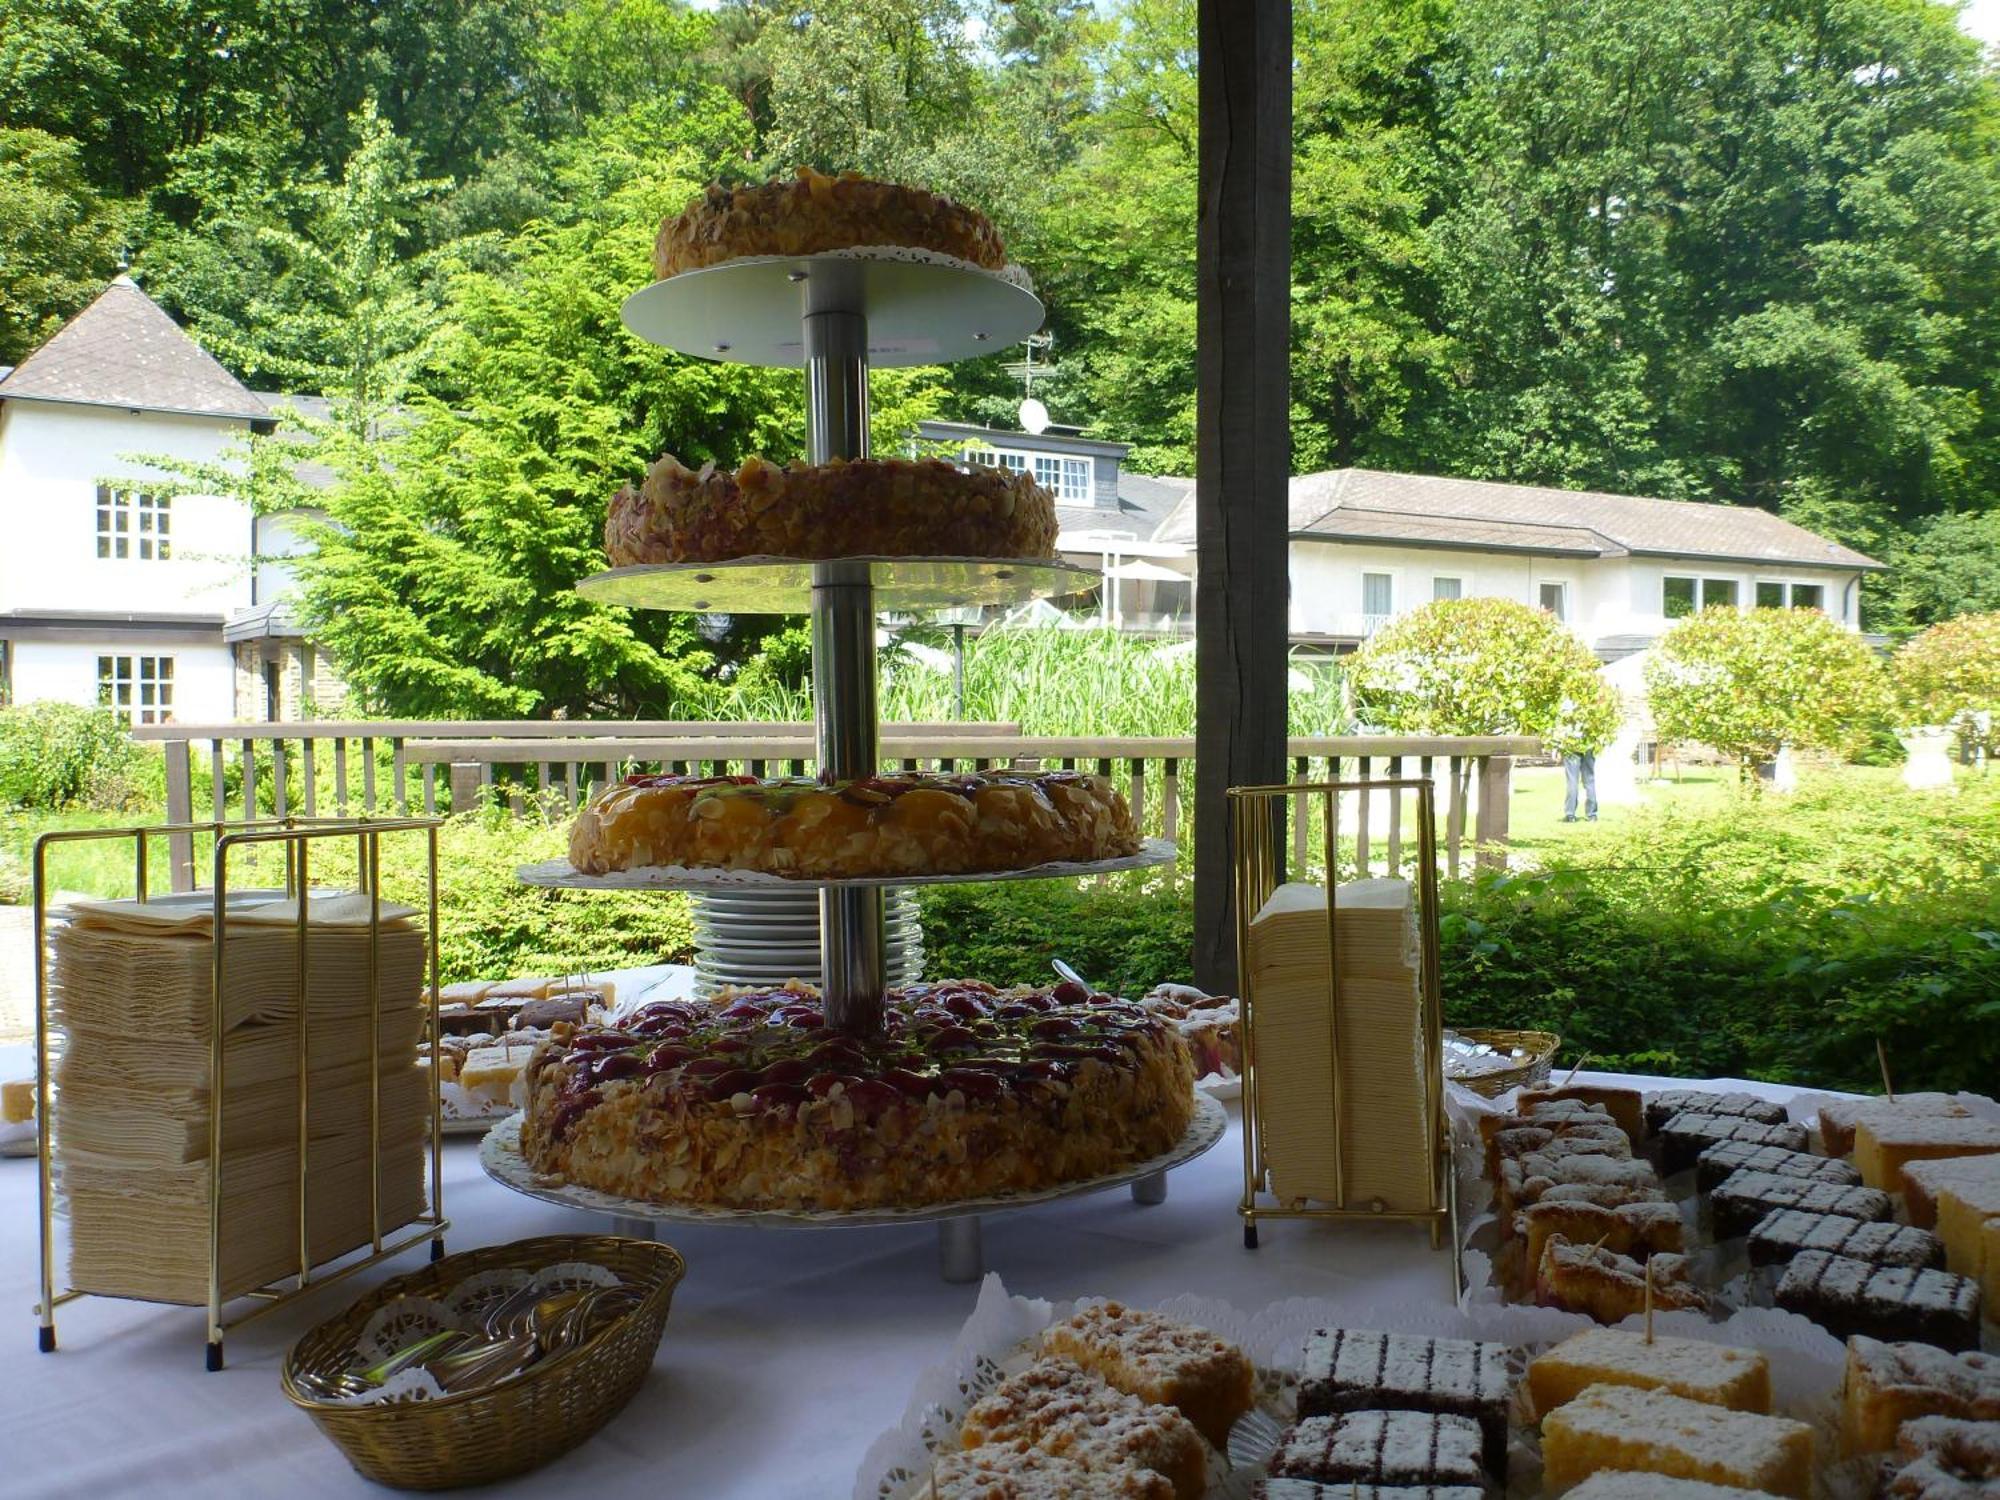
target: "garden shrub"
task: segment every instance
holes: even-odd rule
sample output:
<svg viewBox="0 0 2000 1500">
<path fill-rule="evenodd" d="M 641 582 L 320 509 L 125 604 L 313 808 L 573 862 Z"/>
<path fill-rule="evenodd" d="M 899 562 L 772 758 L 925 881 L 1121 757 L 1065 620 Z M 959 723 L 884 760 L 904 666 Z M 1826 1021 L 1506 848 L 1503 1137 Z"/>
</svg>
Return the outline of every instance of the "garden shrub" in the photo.
<svg viewBox="0 0 2000 1500">
<path fill-rule="evenodd" d="M 1644 674 L 1650 711 L 1661 740 L 1706 743 L 1731 759 L 1746 773 L 1775 759 L 1783 748 L 1850 753 L 1866 741 L 1869 729 L 1888 708 L 1886 676 L 1868 643 L 1816 609 L 1740 609 L 1713 606 L 1675 622 L 1647 661 Z"/>
<path fill-rule="evenodd" d="M 148 758 L 130 738 L 121 720 L 111 710 L 86 708 L 61 702 L 44 701 L 0 708 L 0 806 L 57 811 L 78 806 L 114 810 L 143 804 L 151 776 L 146 766 Z"/>
<path fill-rule="evenodd" d="M 692 951 L 692 927 L 686 897 L 680 893 L 593 892 L 543 889 L 520 884 L 515 868 L 566 853 L 567 826 L 533 817 L 518 820 L 496 810 L 452 816 L 445 822 L 439 838 L 440 966 L 443 982 L 609 969 L 689 961 Z M 424 886 L 424 842 L 420 835 L 403 835 L 383 840 L 385 888 L 398 899 L 420 904 Z"/>
<path fill-rule="evenodd" d="M 1963 616 L 1930 627 L 1900 648 L 1890 663 L 1897 707 L 1904 725 L 1955 727 L 1964 741 L 1983 741 L 1989 753 L 2000 748 L 2000 611 Z"/>
<path fill-rule="evenodd" d="M 1441 894 L 1442 989 L 1451 1024 L 1544 1028 L 1564 1035 L 1563 1065 L 1590 1053 L 1595 1067 L 1683 1076 L 1741 1076 L 1863 1090 L 1880 1088 L 1874 1042 L 1883 1040 L 1898 1088 L 1990 1088 L 2000 1069 L 2000 776 L 1966 778 L 1956 799 L 1906 791 L 1893 773 L 1846 769 L 1808 774 L 1790 799 L 1729 798 L 1720 808 L 1655 808 L 1570 841 L 1542 867 L 1447 884 Z M 1128 994 L 1191 975 L 1192 884 L 1137 876 L 1104 887 L 1045 883 L 930 888 L 921 894 L 930 975 L 969 973 L 1005 982 L 1045 981 L 1050 957 L 1064 957 L 1095 982 Z"/>
</svg>

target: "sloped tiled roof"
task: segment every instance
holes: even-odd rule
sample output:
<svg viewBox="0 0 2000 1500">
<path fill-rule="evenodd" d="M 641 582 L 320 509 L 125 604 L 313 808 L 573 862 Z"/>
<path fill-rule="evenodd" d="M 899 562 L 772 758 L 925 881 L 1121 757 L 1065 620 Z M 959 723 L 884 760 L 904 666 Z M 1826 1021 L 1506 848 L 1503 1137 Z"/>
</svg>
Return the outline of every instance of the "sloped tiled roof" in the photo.
<svg viewBox="0 0 2000 1500">
<path fill-rule="evenodd" d="M 1184 496 L 1192 492 L 1193 480 L 1169 476 L 1146 476 L 1119 471 L 1116 506 L 1057 504 L 1056 511 L 1059 528 L 1064 533 L 1096 532 L 1127 533 L 1136 539 L 1150 539 Z"/>
<path fill-rule="evenodd" d="M 1618 556 L 1626 553 L 1855 569 L 1880 569 L 1877 561 L 1757 508 L 1358 469 L 1343 469 L 1292 478 L 1289 489 L 1289 530 L 1296 536 Z M 1158 540 L 1191 542 L 1195 536 L 1192 491 L 1159 529 Z"/>
<path fill-rule="evenodd" d="M 190 337 L 128 277 L 122 276 L 0 381 L 0 400 L 32 400 L 178 413 L 255 421 L 269 421 L 270 410 Z"/>
</svg>

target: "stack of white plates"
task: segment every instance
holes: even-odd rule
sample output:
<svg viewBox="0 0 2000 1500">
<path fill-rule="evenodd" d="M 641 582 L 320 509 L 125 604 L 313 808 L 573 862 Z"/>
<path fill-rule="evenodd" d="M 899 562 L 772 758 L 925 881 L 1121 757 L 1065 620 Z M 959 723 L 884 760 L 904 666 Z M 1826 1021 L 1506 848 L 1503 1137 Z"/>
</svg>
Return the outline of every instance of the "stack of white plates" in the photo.
<svg viewBox="0 0 2000 1500">
<path fill-rule="evenodd" d="M 798 889 L 717 888 L 692 893 L 697 992 L 707 995 L 724 986 L 775 986 L 794 978 L 817 986 L 821 981 L 818 889 L 806 887 Z M 909 890 L 885 890 L 886 977 L 891 986 L 913 983 L 922 977 L 923 944 L 916 900 Z"/>
</svg>

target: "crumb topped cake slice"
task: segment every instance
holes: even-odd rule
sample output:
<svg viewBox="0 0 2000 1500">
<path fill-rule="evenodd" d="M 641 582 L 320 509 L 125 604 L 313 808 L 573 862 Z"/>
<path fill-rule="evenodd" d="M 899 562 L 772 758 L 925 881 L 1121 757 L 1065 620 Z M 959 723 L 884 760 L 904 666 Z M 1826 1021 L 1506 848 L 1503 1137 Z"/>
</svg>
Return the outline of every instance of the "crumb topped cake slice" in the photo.
<svg viewBox="0 0 2000 1500">
<path fill-rule="evenodd" d="M 1156 1471 L 1169 1479 L 1179 1500 L 1199 1500 L 1206 1486 L 1207 1450 L 1197 1430 L 1172 1407 L 1150 1404 L 1118 1390 L 1067 1358 L 1043 1357 L 1003 1382 L 967 1412 L 960 1440 L 965 1448 L 1022 1442 L 1079 1463 L 1096 1474 L 1132 1467 Z"/>
<path fill-rule="evenodd" d="M 1073 1500 L 1082 1495 L 1106 1500 L 1177 1500 L 1171 1481 L 1155 1471 L 1129 1466 L 1112 1471 L 1093 1471 L 1077 1461 L 1020 1443 L 992 1444 L 947 1454 L 938 1460 L 922 1493 L 923 1500 Z"/>
<path fill-rule="evenodd" d="M 1231 1426 L 1252 1405 L 1255 1369 L 1239 1348 L 1203 1329 L 1112 1301 L 1081 1309 L 1069 1319 L 1045 1330 L 1041 1344 L 1045 1353 L 1065 1356 L 1117 1388 L 1146 1402 L 1175 1407 L 1218 1449 L 1226 1445 Z"/>
</svg>

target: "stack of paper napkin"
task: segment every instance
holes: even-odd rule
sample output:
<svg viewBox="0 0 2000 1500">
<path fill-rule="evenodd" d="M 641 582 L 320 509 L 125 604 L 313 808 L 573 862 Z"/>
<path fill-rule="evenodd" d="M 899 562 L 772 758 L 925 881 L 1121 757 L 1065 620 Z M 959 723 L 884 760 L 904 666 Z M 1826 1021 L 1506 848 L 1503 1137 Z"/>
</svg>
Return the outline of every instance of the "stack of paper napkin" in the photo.
<svg viewBox="0 0 2000 1500">
<path fill-rule="evenodd" d="M 1296 882 L 1279 887 L 1252 920 L 1246 993 L 1250 994 L 1260 1138 L 1274 1196 L 1288 1203 L 1304 1200 L 1347 1207 L 1419 1212 L 1430 1207 L 1429 1164 L 1425 1143 L 1427 1097 L 1420 956 L 1410 885 L 1403 880 L 1363 879 L 1337 887 L 1334 930 L 1330 941 L 1325 888 Z"/>
<path fill-rule="evenodd" d="M 316 894 L 308 903 L 303 1049 L 296 900 L 232 903 L 228 919 L 222 992 L 221 1284 L 228 1297 L 297 1271 L 300 1265 L 299 1135 L 305 1118 L 307 1259 L 314 1265 L 369 1242 L 372 1232 L 370 1138 L 379 1142 L 381 1230 L 386 1234 L 424 1211 L 423 1158 L 431 1094 L 416 1057 L 425 1036 L 425 938 L 410 909 L 385 903 L 372 952 L 366 898 Z M 78 902 L 54 938 L 52 1009 L 62 1052 L 55 1070 L 54 1151 L 70 1222 L 71 1285 L 95 1293 L 195 1304 L 207 1300 L 214 1056 L 213 914 L 207 903 Z"/>
</svg>

